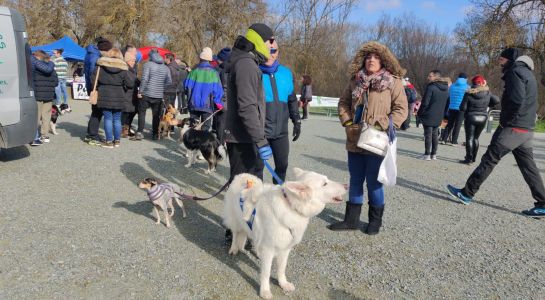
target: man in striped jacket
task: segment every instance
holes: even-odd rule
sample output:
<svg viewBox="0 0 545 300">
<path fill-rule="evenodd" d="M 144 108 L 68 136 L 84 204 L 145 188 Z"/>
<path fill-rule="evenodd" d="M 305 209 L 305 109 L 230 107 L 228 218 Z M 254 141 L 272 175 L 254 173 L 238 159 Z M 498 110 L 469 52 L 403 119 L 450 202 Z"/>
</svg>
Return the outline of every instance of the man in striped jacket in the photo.
<svg viewBox="0 0 545 300">
<path fill-rule="evenodd" d="M 202 122 L 206 120 L 212 114 L 215 109 L 222 110 L 223 106 L 222 98 L 223 94 L 223 88 L 217 71 L 210 63 L 213 59 L 212 50 L 208 47 L 203 49 L 200 55 L 200 62 L 195 69 L 190 72 L 184 83 L 186 93 L 188 97 L 188 107 L 191 117 Z M 212 120 L 208 120 L 202 125 L 202 130 L 209 130 L 211 126 Z"/>
<path fill-rule="evenodd" d="M 55 90 L 56 96 L 56 105 L 59 106 L 64 103 L 64 104 L 68 105 L 68 96 L 67 94 L 66 83 L 68 71 L 68 64 L 62 55 L 64 51 L 63 49 L 57 49 L 53 50 L 54 58 L 53 60 L 55 67 L 54 67 L 58 77 L 58 84 Z"/>
</svg>

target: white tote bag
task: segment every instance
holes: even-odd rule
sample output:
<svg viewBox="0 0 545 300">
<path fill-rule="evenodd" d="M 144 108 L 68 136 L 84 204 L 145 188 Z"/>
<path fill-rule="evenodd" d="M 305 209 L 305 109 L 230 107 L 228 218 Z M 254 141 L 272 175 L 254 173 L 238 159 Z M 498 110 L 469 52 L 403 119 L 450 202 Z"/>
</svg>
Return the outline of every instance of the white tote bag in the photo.
<svg viewBox="0 0 545 300">
<path fill-rule="evenodd" d="M 397 169 L 396 159 L 397 145 L 397 138 L 394 138 L 392 142 L 388 146 L 385 157 L 382 162 L 379 170 L 378 179 L 379 182 L 386 186 L 392 186 L 396 185 Z"/>
</svg>

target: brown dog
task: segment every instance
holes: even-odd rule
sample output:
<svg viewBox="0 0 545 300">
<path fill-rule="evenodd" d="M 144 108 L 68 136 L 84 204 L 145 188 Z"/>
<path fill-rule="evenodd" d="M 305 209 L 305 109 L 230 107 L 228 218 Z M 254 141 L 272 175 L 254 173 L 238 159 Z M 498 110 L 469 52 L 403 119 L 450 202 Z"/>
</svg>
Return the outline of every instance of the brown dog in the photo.
<svg viewBox="0 0 545 300">
<path fill-rule="evenodd" d="M 146 190 L 150 201 L 151 201 L 154 206 L 154 211 L 157 219 L 155 224 L 160 224 L 160 215 L 158 209 L 159 208 L 164 211 L 166 227 L 170 227 L 170 223 L 169 219 L 174 215 L 174 209 L 172 201 L 174 199 L 182 211 L 182 217 L 185 218 L 186 214 L 180 194 L 182 194 L 182 189 L 178 185 L 171 183 L 159 183 L 155 178 L 146 178 L 138 184 L 139 188 Z M 168 208 L 171 208 L 171 214 L 168 213 Z"/>
<path fill-rule="evenodd" d="M 179 112 L 170 104 L 169 104 L 165 113 L 161 119 L 158 130 L 159 130 L 158 135 L 159 140 L 162 137 L 166 136 L 170 139 L 170 127 L 175 125 L 177 124 L 176 120 L 176 116 Z"/>
</svg>

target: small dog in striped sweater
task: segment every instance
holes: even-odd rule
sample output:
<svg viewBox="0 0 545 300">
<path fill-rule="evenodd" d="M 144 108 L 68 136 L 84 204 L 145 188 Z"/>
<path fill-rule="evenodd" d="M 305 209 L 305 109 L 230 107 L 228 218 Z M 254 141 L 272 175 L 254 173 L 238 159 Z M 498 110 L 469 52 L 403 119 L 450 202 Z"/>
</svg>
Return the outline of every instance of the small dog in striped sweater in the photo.
<svg viewBox="0 0 545 300">
<path fill-rule="evenodd" d="M 139 188 L 146 190 L 150 201 L 151 201 L 154 206 L 154 211 L 157 219 L 155 224 L 160 224 L 160 215 L 158 209 L 161 208 L 165 215 L 165 222 L 167 227 L 170 228 L 170 219 L 174 214 L 174 207 L 172 202 L 173 198 L 182 211 L 182 217 L 186 218 L 186 212 L 184 208 L 181 196 L 182 190 L 180 186 L 172 183 L 159 183 L 155 178 L 146 178 L 138 184 Z M 168 213 L 168 208 L 171 208 L 171 214 Z"/>
</svg>

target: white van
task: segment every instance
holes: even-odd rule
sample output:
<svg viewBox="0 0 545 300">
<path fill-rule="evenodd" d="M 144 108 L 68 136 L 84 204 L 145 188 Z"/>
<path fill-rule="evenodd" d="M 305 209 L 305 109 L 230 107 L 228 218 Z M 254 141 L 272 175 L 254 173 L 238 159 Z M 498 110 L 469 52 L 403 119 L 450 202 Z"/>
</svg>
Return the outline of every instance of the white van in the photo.
<svg viewBox="0 0 545 300">
<path fill-rule="evenodd" d="M 25 23 L 23 17 L 15 10 L 5 7 L 0 6 L 0 148 L 9 148 L 19 146 L 30 143 L 35 137 L 38 126 L 37 104 L 35 100 L 32 85 L 32 69 L 30 57 L 31 51 L 27 41 L 27 34 L 25 30 Z"/>
</svg>

